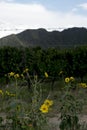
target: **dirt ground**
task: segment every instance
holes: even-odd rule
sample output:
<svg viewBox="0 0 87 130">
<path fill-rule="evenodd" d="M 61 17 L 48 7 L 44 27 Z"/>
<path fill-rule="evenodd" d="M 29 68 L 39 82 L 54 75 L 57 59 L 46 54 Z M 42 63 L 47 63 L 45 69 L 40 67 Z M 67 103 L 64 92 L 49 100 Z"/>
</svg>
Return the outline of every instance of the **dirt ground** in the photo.
<svg viewBox="0 0 87 130">
<path fill-rule="evenodd" d="M 49 119 L 49 123 L 51 124 L 50 128 L 51 126 L 52 130 L 60 130 L 59 127 L 60 121 L 59 117 L 61 116 L 59 115 L 55 116 L 57 117 L 52 117 Z M 79 115 L 80 124 L 81 123 L 87 123 L 87 115 Z"/>
<path fill-rule="evenodd" d="M 61 130 L 59 129 L 60 119 L 60 114 L 58 114 L 54 117 L 50 117 L 49 120 L 49 122 L 50 130 Z M 84 123 L 86 123 L 87 126 L 87 115 L 79 115 L 79 120 L 81 124 Z M 4 113 L 0 113 L 0 116 L 5 116 Z M 87 130 L 86 128 L 85 130 Z"/>
</svg>

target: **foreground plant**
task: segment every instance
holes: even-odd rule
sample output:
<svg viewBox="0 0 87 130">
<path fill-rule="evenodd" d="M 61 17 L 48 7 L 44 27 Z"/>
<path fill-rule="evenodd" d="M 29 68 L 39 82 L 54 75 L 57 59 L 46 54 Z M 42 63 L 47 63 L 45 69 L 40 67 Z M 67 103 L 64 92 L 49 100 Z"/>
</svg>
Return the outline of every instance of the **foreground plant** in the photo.
<svg viewBox="0 0 87 130">
<path fill-rule="evenodd" d="M 79 99 L 76 98 L 76 95 L 75 97 L 73 93 L 72 89 L 73 91 L 72 84 L 70 83 L 74 82 L 74 78 L 72 76 L 71 78 L 67 77 L 66 79 L 65 77 L 65 82 L 64 93 L 61 99 L 61 104 L 60 111 L 61 115 L 60 120 L 61 118 L 60 126 L 60 130 L 79 130 L 80 126 L 79 121 L 79 117 L 78 115 L 81 111 L 81 105 L 82 105 Z"/>
<path fill-rule="evenodd" d="M 23 73 L 24 73 L 22 81 L 27 79 L 24 78 L 25 73 L 28 77 L 31 85 L 30 89 L 32 89 L 33 90 L 28 90 L 28 87 L 26 90 L 28 91 L 25 91 L 26 86 L 20 86 L 18 81 L 22 79 L 19 78 L 21 77 L 20 75 L 13 72 L 9 73 L 9 78 L 15 81 L 12 91 L 13 92 L 9 91 L 10 85 L 7 89 L 6 87 L 6 91 L 0 90 L 0 97 L 1 97 L 3 101 L 1 105 L 2 108 L 1 111 L 3 113 L 0 117 L 0 130 L 44 130 L 44 126 L 48 125 L 47 124 L 47 118 L 46 114 L 50 111 L 50 107 L 52 106 L 53 102 L 52 100 L 46 99 L 43 104 L 43 94 L 41 86 L 41 84 L 38 79 L 38 77 L 39 76 L 35 75 L 32 80 L 29 74 L 28 69 L 25 69 Z M 25 95 L 28 98 L 24 98 Z M 3 105 L 4 102 L 4 107 Z"/>
</svg>

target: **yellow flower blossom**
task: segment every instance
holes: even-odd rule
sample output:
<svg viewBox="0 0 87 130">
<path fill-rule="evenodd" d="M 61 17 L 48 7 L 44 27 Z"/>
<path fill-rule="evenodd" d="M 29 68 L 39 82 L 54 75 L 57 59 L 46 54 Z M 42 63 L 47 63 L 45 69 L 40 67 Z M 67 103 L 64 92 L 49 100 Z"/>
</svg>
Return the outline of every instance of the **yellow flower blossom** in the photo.
<svg viewBox="0 0 87 130">
<path fill-rule="evenodd" d="M 44 73 L 46 78 L 48 78 L 48 73 L 46 72 Z"/>
<path fill-rule="evenodd" d="M 25 75 L 21 74 L 21 77 L 24 78 L 24 76 Z"/>
<path fill-rule="evenodd" d="M 4 94 L 2 90 L 0 90 L 0 94 L 3 95 Z"/>
<path fill-rule="evenodd" d="M 14 77 L 15 78 L 19 78 L 20 77 L 19 74 L 15 74 Z"/>
<path fill-rule="evenodd" d="M 9 96 L 10 94 L 10 92 L 9 91 L 4 92 L 7 93 L 5 94 Z"/>
<path fill-rule="evenodd" d="M 13 93 L 10 93 L 10 92 L 6 90 L 5 94 L 9 96 L 14 97 L 17 95 Z"/>
<path fill-rule="evenodd" d="M 42 113 L 48 113 L 48 106 L 46 104 L 42 104 L 44 105 L 41 105 L 40 110 Z"/>
<path fill-rule="evenodd" d="M 74 77 L 70 77 L 70 81 L 75 81 L 75 78 Z"/>
<path fill-rule="evenodd" d="M 53 101 L 51 100 L 46 99 L 44 102 L 44 104 L 48 106 L 48 107 L 53 105 Z"/>
<path fill-rule="evenodd" d="M 15 97 L 16 95 L 17 94 L 10 93 L 10 96 Z"/>
<path fill-rule="evenodd" d="M 65 81 L 67 84 L 70 80 L 70 78 L 68 77 L 67 78 L 66 76 Z"/>
<path fill-rule="evenodd" d="M 11 77 L 15 76 L 14 75 L 14 72 L 10 72 L 9 75 Z"/>
<path fill-rule="evenodd" d="M 29 70 L 27 67 L 23 72 L 23 73 L 27 73 Z"/>
<path fill-rule="evenodd" d="M 83 88 L 87 88 L 87 84 L 85 83 L 79 83 L 79 86 Z"/>
</svg>

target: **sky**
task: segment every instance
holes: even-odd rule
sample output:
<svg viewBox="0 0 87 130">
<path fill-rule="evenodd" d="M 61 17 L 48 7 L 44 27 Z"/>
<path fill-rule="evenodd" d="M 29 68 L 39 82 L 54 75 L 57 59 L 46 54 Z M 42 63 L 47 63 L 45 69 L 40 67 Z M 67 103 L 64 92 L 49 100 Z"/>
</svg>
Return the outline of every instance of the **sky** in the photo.
<svg viewBox="0 0 87 130">
<path fill-rule="evenodd" d="M 76 27 L 83 27 L 87 28 L 87 0 L 0 0 L 0 38 L 14 33 L 15 34 L 27 29 L 33 29 L 44 28 L 49 31 L 56 30 L 60 31 L 67 28 Z"/>
</svg>

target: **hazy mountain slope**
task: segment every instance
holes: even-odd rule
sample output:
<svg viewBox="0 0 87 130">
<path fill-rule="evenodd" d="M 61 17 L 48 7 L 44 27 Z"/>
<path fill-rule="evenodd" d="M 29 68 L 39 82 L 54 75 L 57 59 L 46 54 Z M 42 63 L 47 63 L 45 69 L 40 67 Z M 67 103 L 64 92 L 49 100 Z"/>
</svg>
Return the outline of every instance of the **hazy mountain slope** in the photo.
<svg viewBox="0 0 87 130">
<path fill-rule="evenodd" d="M 19 39 L 18 39 L 16 35 L 12 34 L 13 35 L 10 35 L 6 37 L 0 39 L 0 46 L 10 46 L 14 47 L 17 46 L 15 47 L 22 46 L 25 44 Z"/>
<path fill-rule="evenodd" d="M 14 34 L 0 39 L 0 46 L 14 46 L 18 47 L 19 46 L 30 47 L 34 47 L 39 46 L 44 48 L 55 47 L 70 47 L 80 45 L 78 46 L 83 45 L 87 45 L 87 29 L 85 28 L 79 28 L 73 27 L 75 28 L 71 28 L 61 31 L 63 32 L 56 31 L 48 32 L 47 30 L 43 29 L 29 29 L 22 32 L 18 34 L 14 35 Z"/>
</svg>

